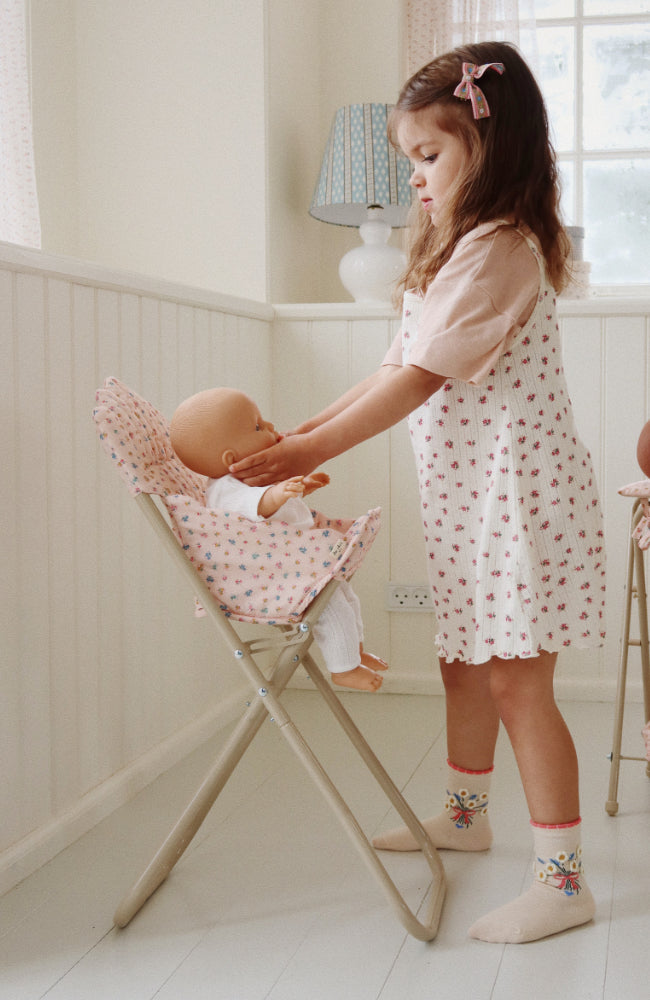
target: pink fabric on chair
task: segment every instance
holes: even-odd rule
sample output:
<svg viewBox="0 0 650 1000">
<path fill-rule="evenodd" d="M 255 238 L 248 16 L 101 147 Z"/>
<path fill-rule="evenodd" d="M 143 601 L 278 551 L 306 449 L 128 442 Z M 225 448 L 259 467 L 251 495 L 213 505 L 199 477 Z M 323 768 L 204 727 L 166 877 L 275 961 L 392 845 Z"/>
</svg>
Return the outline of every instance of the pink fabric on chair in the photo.
<svg viewBox="0 0 650 1000">
<path fill-rule="evenodd" d="M 629 497 L 641 497 L 650 498 L 650 479 L 645 479 L 627 485 L 620 488 L 617 492 L 621 495 Z"/>
<path fill-rule="evenodd" d="M 314 510 L 315 527 L 304 531 L 278 521 L 253 522 L 238 514 L 211 510 L 204 505 L 205 479 L 189 471 L 176 456 L 170 443 L 168 423 L 158 410 L 114 378 L 109 378 L 97 393 L 94 414 L 102 445 L 117 465 L 118 470 L 133 496 L 143 492 L 160 496 L 167 509 L 176 538 L 226 615 L 241 621 L 272 624 L 289 624 L 298 621 L 308 606 L 332 578 L 351 579 L 374 540 L 380 524 L 380 509 L 372 510 L 356 520 L 332 520 Z"/>
<path fill-rule="evenodd" d="M 129 389 L 116 378 L 110 376 L 96 394 L 96 404 L 93 414 L 102 446 L 115 463 L 118 471 L 133 496 L 143 492 L 164 497 L 170 494 L 183 493 L 199 499 L 203 497 L 206 480 L 185 467 L 176 456 L 171 445 L 168 422 L 154 406 Z"/>
<path fill-rule="evenodd" d="M 374 510 L 356 520 L 330 520 L 316 511 L 314 529 L 301 530 L 279 521 L 254 522 L 238 514 L 211 510 L 189 497 L 169 496 L 165 501 L 176 533 L 187 555 L 226 614 L 240 621 L 277 623 L 291 623 L 298 620 L 315 597 L 332 577 L 351 578 L 373 540 L 379 525 L 380 510 Z"/>
<path fill-rule="evenodd" d="M 621 487 L 618 491 L 619 494 L 624 496 L 641 499 L 641 515 L 632 533 L 632 538 L 636 540 L 640 549 L 647 550 L 650 546 L 650 479 L 646 479 Z"/>
</svg>

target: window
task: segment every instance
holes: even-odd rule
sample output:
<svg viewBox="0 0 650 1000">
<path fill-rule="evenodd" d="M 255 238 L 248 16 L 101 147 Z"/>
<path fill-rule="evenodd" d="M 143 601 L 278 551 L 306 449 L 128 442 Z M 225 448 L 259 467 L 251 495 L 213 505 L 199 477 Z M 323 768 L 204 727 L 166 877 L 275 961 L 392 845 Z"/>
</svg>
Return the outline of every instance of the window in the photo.
<svg viewBox="0 0 650 1000">
<path fill-rule="evenodd" d="M 625 286 L 650 282 L 650 0 L 535 0 L 540 82 L 546 99 L 563 182 L 563 210 L 566 224 L 585 227 L 585 259 L 591 262 L 591 284 Z"/>
</svg>

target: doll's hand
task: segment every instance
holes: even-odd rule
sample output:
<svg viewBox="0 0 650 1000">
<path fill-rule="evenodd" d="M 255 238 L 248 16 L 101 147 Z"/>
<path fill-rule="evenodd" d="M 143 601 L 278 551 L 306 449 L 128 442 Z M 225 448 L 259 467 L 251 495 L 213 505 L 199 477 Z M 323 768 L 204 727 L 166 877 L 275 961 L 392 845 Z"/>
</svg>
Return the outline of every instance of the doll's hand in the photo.
<svg viewBox="0 0 650 1000">
<path fill-rule="evenodd" d="M 307 435 L 296 434 L 286 436 L 279 442 L 269 448 L 240 460 L 229 467 L 228 472 L 247 485 L 256 486 L 268 486 L 293 476 L 306 475 L 312 472 L 318 463 L 317 457 L 313 455 Z"/>
<path fill-rule="evenodd" d="M 260 499 L 257 510 L 258 514 L 266 518 L 271 517 L 290 499 L 302 496 L 304 491 L 302 476 L 297 476 L 273 485 L 266 490 Z"/>
<path fill-rule="evenodd" d="M 316 490 L 329 484 L 331 478 L 325 473 L 319 472 L 306 475 L 303 479 L 303 485 L 304 489 L 303 496 L 306 496 L 312 493 Z"/>
<path fill-rule="evenodd" d="M 296 496 L 300 497 L 304 495 L 304 480 L 302 476 L 296 476 L 276 484 L 271 490 L 277 490 L 277 495 L 282 498 L 282 503 Z"/>
</svg>

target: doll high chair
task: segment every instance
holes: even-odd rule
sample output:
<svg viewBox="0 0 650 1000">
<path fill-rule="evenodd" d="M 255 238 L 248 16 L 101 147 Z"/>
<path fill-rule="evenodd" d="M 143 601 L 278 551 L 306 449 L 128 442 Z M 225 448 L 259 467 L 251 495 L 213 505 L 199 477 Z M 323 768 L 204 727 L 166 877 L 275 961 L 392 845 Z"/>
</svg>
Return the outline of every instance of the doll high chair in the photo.
<svg viewBox="0 0 650 1000">
<path fill-rule="evenodd" d="M 238 515 L 212 511 L 203 506 L 204 479 L 184 467 L 171 448 L 167 421 L 153 406 L 112 377 L 97 391 L 94 417 L 100 441 L 122 479 L 196 597 L 250 683 L 252 701 L 193 797 L 146 869 L 117 907 L 114 922 L 123 928 L 163 882 L 185 850 L 267 717 L 271 717 L 322 793 L 409 933 L 426 942 L 436 936 L 446 887 L 444 873 L 438 854 L 420 823 L 350 717 L 309 652 L 312 639 L 311 630 L 341 579 L 350 577 L 362 560 L 380 523 L 378 509 L 354 521 L 332 521 L 316 513 L 314 531 L 301 533 L 325 555 L 316 573 L 311 549 L 302 558 L 289 526 L 251 522 Z M 429 866 L 432 877 L 426 919 L 420 920 L 406 903 L 344 799 L 284 707 L 281 694 L 301 663 L 381 789 L 412 832 Z M 274 625 L 272 636 L 243 642 L 233 624 L 233 620 Z M 260 568 L 258 600 L 238 582 L 238 568 L 243 561 Z M 260 669 L 255 656 L 271 649 L 277 654 L 271 668 Z M 278 571 L 284 546 L 291 550 L 291 571 Z"/>
<path fill-rule="evenodd" d="M 650 548 L 650 478 L 619 488 L 619 493 L 634 500 L 630 518 L 630 534 L 629 538 L 624 612 L 619 664 L 612 748 L 609 758 L 611 762 L 608 796 L 605 810 L 612 816 L 618 812 L 618 786 L 621 760 L 646 761 L 646 772 L 650 778 L 650 645 L 644 552 Z M 640 648 L 645 727 L 641 730 L 645 743 L 645 757 L 629 756 L 621 754 L 629 650 L 632 646 Z M 637 457 L 643 471 L 648 472 L 650 457 L 650 421 L 642 430 L 637 447 Z M 637 600 L 638 626 L 638 638 L 631 638 L 632 601 Z"/>
</svg>

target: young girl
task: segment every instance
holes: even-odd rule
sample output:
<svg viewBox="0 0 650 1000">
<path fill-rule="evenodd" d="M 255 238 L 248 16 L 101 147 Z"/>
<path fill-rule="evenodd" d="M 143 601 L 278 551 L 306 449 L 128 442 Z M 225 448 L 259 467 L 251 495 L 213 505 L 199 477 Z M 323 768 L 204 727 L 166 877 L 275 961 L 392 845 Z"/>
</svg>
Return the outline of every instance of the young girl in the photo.
<svg viewBox="0 0 650 1000">
<path fill-rule="evenodd" d="M 567 282 L 568 241 L 558 217 L 557 175 L 543 99 L 531 73 L 515 48 L 505 43 L 466 45 L 438 58 L 413 75 L 402 90 L 390 124 L 396 140 L 413 164 L 411 183 L 420 201 L 405 278 L 402 329 L 379 370 L 268 451 L 235 465 L 231 471 L 248 482 L 262 484 L 276 477 L 305 472 L 408 416 L 416 462 L 430 577 L 440 629 L 437 642 L 447 706 L 448 781 L 445 811 L 424 822 L 435 844 L 448 849 L 482 851 L 492 843 L 487 804 L 499 723 L 503 723 L 513 747 L 530 812 L 536 860 L 533 884 L 523 895 L 475 922 L 469 934 L 491 942 L 528 942 L 589 921 L 596 907 L 582 872 L 577 759 L 574 744 L 554 699 L 553 679 L 558 651 L 573 647 L 598 647 L 604 638 L 604 548 L 601 513 L 590 457 L 577 435 L 562 366 L 554 296 Z M 407 830 L 396 830 L 376 840 L 376 846 L 398 851 L 416 848 Z"/>
</svg>

